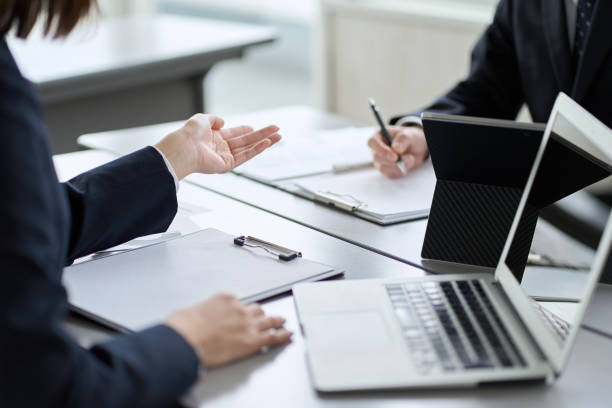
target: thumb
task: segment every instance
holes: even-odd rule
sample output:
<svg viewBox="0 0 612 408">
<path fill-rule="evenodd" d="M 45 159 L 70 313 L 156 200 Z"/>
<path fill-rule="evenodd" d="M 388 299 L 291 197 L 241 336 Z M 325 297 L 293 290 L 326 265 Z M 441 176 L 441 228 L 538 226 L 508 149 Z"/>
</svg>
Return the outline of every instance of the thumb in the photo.
<svg viewBox="0 0 612 408">
<path fill-rule="evenodd" d="M 207 115 L 210 125 L 213 130 L 217 130 L 222 129 L 225 123 L 224 121 L 221 117 L 214 115 Z"/>
</svg>

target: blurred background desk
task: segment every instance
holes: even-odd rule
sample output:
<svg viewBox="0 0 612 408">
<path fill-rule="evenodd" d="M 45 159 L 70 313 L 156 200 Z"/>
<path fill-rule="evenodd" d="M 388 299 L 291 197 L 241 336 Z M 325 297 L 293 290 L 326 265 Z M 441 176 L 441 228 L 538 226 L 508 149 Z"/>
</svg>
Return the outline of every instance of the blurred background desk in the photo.
<svg viewBox="0 0 612 408">
<path fill-rule="evenodd" d="M 463 390 L 434 390 L 347 393 L 324 395 L 316 392 L 312 387 L 305 358 L 305 350 L 292 298 L 288 296 L 279 296 L 262 305 L 267 313 L 282 315 L 287 319 L 287 327 L 296 333 L 293 340 L 289 345 L 207 373 L 182 401 L 192 406 L 239 407 L 259 406 L 263 402 L 270 407 L 380 407 L 384 408 L 407 407 L 501 407 L 536 406 L 556 408 L 561 405 L 574 406 L 605 407 L 609 405 L 608 374 L 612 368 L 612 340 L 582 329 L 563 377 L 550 386 L 539 383 L 527 383 L 492 385 Z M 421 271 L 242 203 L 183 182 L 179 191 L 179 212 L 171 228 L 177 228 L 187 232 L 192 228 L 214 227 L 236 234 L 253 234 L 303 251 L 306 257 L 330 264 L 346 270 L 346 279 L 420 275 Z M 54 159 L 60 178 L 65 179 L 112 159 L 114 155 L 99 151 L 88 151 L 56 156 Z M 65 326 L 85 347 L 108 338 L 115 333 L 76 316 L 70 316 Z"/>
<path fill-rule="evenodd" d="M 92 25 L 83 25 L 68 38 L 60 41 L 42 38 L 38 31 L 27 42 L 10 38 L 9 45 L 23 74 L 34 83 L 42 103 L 46 121 L 55 154 L 77 150 L 76 137 L 84 133 L 137 126 L 187 118 L 195 113 L 204 111 L 203 79 L 214 64 L 227 59 L 240 57 L 250 47 L 271 42 L 275 39 L 276 31 L 269 27 L 165 15 L 108 18 Z"/>
</svg>

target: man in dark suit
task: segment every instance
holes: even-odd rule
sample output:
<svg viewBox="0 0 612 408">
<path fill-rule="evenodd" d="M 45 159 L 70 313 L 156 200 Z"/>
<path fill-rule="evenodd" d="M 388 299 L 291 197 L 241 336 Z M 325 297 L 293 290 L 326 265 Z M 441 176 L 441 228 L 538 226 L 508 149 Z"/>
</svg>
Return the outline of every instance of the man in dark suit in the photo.
<svg viewBox="0 0 612 408">
<path fill-rule="evenodd" d="M 606 124 L 612 126 L 612 2 L 604 0 L 500 0 L 493 22 L 485 31 L 473 50 L 471 67 L 468 77 L 423 111 L 504 119 L 515 119 L 522 105 L 526 104 L 535 122 L 546 122 L 559 92 L 565 92 Z M 378 133 L 369 140 L 376 167 L 387 177 L 401 177 L 403 173 L 395 162 L 400 155 L 407 170 L 419 167 L 429 154 L 417 113 L 393 117 L 389 129 L 394 141 L 390 149 Z"/>
</svg>

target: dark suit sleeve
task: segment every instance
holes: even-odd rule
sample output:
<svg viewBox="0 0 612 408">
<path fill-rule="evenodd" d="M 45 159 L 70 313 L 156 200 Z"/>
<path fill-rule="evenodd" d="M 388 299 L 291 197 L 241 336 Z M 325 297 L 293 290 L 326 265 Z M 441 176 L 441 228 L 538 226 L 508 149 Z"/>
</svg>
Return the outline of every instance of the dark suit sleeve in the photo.
<svg viewBox="0 0 612 408">
<path fill-rule="evenodd" d="M 159 153 L 152 146 L 123 157 L 78 176 L 62 185 L 68 199 L 71 217 L 71 233 L 67 259 L 70 264 L 74 259 L 102 249 L 108 248 L 139 236 L 165 231 L 176 214 L 177 206 L 174 181 Z"/>
<path fill-rule="evenodd" d="M 472 52 L 471 65 L 468 77 L 459 83 L 446 94 L 437 100 L 423 111 L 504 119 L 515 119 L 523 103 L 524 97 L 522 91 L 518 65 L 513 36 L 513 0 L 502 0 L 498 6 L 492 24 L 488 27 L 475 46 Z M 413 115 L 420 116 L 420 111 L 394 117 L 390 122 L 394 125 L 401 117 Z"/>
<path fill-rule="evenodd" d="M 179 334 L 163 324 L 132 335 L 122 336 L 89 349 L 82 348 L 61 327 L 68 311 L 67 294 L 61 283 L 61 274 L 69 250 L 73 255 L 131 237 L 130 228 L 140 229 L 136 234 L 163 227 L 171 219 L 173 187 L 155 181 L 163 169 L 148 150 L 89 173 L 64 186 L 59 184 L 52 164 L 41 113 L 31 88 L 18 72 L 4 40 L 0 44 L 0 241 L 0 407 L 139 407 L 168 405 L 180 397 L 197 378 L 198 356 Z M 142 206 L 149 196 L 151 201 L 148 208 L 132 208 L 119 213 L 121 203 L 130 206 Z M 113 221 L 121 215 L 127 218 L 116 228 Z M 113 174 L 127 169 L 134 174 Z M 150 181 L 136 179 L 143 176 L 151 176 Z M 155 221 L 154 212 L 164 210 Z M 112 293 L 101 294 L 112 300 Z M 69 205 L 66 195 L 72 195 Z M 126 192 L 130 187 L 134 194 Z"/>
</svg>

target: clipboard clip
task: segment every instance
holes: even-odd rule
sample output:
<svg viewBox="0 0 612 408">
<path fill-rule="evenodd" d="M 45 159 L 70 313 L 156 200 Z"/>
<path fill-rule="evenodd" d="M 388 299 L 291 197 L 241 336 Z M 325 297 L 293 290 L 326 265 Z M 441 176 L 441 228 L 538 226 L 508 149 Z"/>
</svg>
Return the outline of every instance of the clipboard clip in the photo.
<svg viewBox="0 0 612 408">
<path fill-rule="evenodd" d="M 318 201 L 322 203 L 334 206 L 347 211 L 352 212 L 367 205 L 363 202 L 358 200 L 352 196 L 325 191 L 318 191 L 314 193 L 314 200 Z"/>
<path fill-rule="evenodd" d="M 234 244 L 239 246 L 243 246 L 253 248 L 258 248 L 262 249 L 268 253 L 278 257 L 279 260 L 286 261 L 290 261 L 299 257 L 302 258 L 302 252 L 296 251 L 250 236 L 240 236 L 235 238 L 234 239 Z"/>
</svg>

